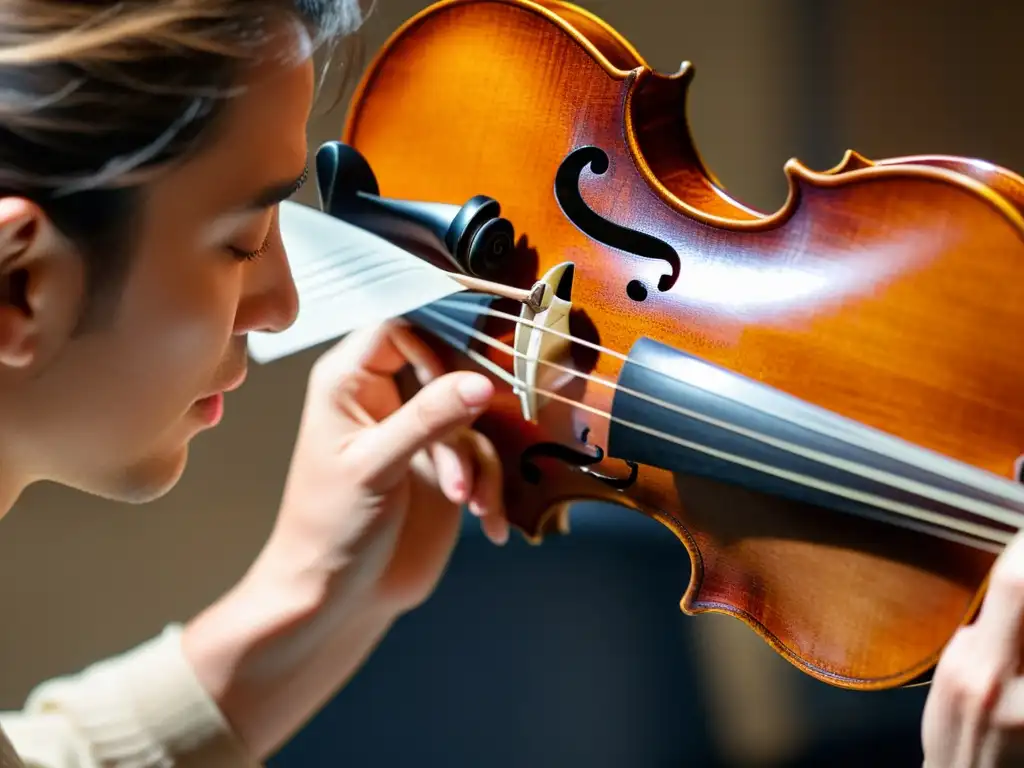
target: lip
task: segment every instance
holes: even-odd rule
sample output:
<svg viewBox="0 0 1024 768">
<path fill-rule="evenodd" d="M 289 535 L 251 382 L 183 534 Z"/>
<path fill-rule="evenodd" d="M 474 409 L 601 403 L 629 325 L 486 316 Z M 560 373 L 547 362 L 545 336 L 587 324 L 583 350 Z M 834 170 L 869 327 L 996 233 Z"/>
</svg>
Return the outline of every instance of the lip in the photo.
<svg viewBox="0 0 1024 768">
<path fill-rule="evenodd" d="M 224 385 L 198 399 L 204 400 L 222 395 L 228 392 L 234 391 L 240 388 L 246 379 L 248 370 L 244 368 Z"/>
<path fill-rule="evenodd" d="M 205 397 L 197 401 L 193 406 L 198 412 L 202 421 L 209 427 L 213 427 L 219 424 L 224 414 L 224 395 L 222 392 Z"/>
<path fill-rule="evenodd" d="M 202 421 L 209 427 L 217 426 L 224 416 L 225 397 L 226 393 L 237 389 L 243 385 L 247 375 L 247 371 L 244 367 L 240 372 L 233 377 L 228 383 L 214 392 L 196 400 L 193 407 L 199 414 Z"/>
</svg>

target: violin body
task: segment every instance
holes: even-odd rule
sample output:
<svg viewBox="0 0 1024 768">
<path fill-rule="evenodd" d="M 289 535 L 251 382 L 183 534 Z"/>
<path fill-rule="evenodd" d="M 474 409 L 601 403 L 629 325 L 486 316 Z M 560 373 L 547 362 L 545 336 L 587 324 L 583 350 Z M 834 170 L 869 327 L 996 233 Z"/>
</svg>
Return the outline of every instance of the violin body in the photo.
<svg viewBox="0 0 1024 768">
<path fill-rule="evenodd" d="M 544 379 L 562 398 L 544 400 L 536 420 L 524 420 L 520 396 L 499 377 L 496 405 L 474 425 L 491 439 L 503 459 L 506 507 L 513 524 L 533 543 L 568 530 L 568 506 L 580 500 L 605 501 L 650 517 L 674 531 L 691 559 L 692 574 L 680 606 L 687 613 L 724 612 L 743 621 L 797 668 L 827 683 L 853 689 L 881 689 L 922 682 L 956 629 L 973 618 L 996 553 L 782 495 L 722 476 L 651 465 L 613 449 L 616 387 L 639 340 L 648 340 L 860 424 L 1004 478 L 1012 478 L 1024 445 L 1024 180 L 1004 169 L 964 158 L 929 156 L 873 161 L 850 152 L 837 167 L 817 173 L 792 160 L 784 166 L 790 196 L 776 212 L 759 212 L 731 198 L 702 163 L 686 123 L 686 95 L 692 68 L 668 76 L 652 71 L 633 47 L 600 19 L 570 4 L 543 0 L 444 0 L 407 22 L 375 56 L 354 97 L 341 139 L 368 159 L 383 193 L 392 198 L 460 203 L 481 192 L 494 198 L 519 233 L 513 254 L 486 278 L 525 289 L 568 262 L 569 335 L 584 341 L 558 350 L 561 366 L 583 374 Z M 452 367 L 481 370 L 481 355 L 512 374 L 515 361 L 501 349 L 474 341 L 476 360 L 426 328 L 423 335 Z M 494 305 L 502 313 L 462 321 L 502 343 L 513 345 L 520 308 L 508 300 Z"/>
</svg>

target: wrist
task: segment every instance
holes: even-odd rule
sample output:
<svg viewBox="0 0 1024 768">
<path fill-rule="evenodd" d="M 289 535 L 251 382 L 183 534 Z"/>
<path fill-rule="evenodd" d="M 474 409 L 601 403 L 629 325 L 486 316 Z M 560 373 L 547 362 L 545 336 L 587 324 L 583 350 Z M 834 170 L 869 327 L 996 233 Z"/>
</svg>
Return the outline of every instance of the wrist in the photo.
<svg viewBox="0 0 1024 768">
<path fill-rule="evenodd" d="M 339 587 L 330 576 L 288 566 L 279 558 L 262 555 L 237 586 L 187 624 L 182 635 L 182 648 L 197 677 L 237 735 L 261 760 L 302 723 L 306 697 L 313 701 L 313 691 L 304 696 L 303 688 L 326 687 L 322 694 L 341 685 L 347 676 L 345 671 L 361 661 L 364 647 L 382 635 L 396 618 L 384 604 L 374 602 L 368 594 L 362 600 L 350 589 L 347 600 L 338 599 Z M 324 663 L 325 654 L 334 654 L 333 662 Z"/>
<path fill-rule="evenodd" d="M 321 599 L 311 584 L 275 580 L 248 573 L 241 582 L 194 618 L 183 628 L 182 639 L 184 652 L 206 690 L 226 714 L 231 715 L 230 697 L 248 680 L 256 677 L 263 658 L 283 638 L 289 637 L 316 616 Z"/>
</svg>

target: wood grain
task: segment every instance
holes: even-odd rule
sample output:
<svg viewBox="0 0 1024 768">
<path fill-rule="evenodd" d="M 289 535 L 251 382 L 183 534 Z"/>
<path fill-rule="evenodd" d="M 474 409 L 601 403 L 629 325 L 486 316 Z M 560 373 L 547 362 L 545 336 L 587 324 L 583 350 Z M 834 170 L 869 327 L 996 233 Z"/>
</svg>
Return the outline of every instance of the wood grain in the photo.
<svg viewBox="0 0 1024 768">
<path fill-rule="evenodd" d="M 785 167 L 791 195 L 778 212 L 753 211 L 730 197 L 700 160 L 685 117 L 689 67 L 671 76 L 653 73 L 632 46 L 597 18 L 569 4 L 518 0 L 453 0 L 434 5 L 402 27 L 384 46 L 365 74 L 341 138 L 368 157 L 385 196 L 461 204 L 477 193 L 495 197 L 520 234 L 515 262 L 496 278 L 525 289 L 548 268 L 567 260 L 575 263 L 573 333 L 624 355 L 641 335 L 654 338 L 848 417 L 1005 477 L 1024 450 L 1024 359 L 1019 336 L 1024 327 L 1024 184 L 1016 174 L 974 160 L 937 156 L 871 160 L 852 153 L 834 168 L 817 173 L 792 160 Z M 522 453 L 538 443 L 556 442 L 585 453 L 605 444 L 609 422 L 592 412 L 610 410 L 612 389 L 577 379 L 562 392 L 588 408 L 550 402 L 539 425 L 523 423 L 516 399 L 506 387 L 496 407 L 476 424 L 497 445 L 505 464 L 506 501 L 516 524 L 533 541 L 566 528 L 565 505 L 582 498 L 602 499 L 653 517 L 677 533 L 694 566 L 681 606 L 686 613 L 723 612 L 740 618 L 797 667 L 831 684 L 868 690 L 908 684 L 926 674 L 951 635 L 976 609 L 993 556 L 877 523 L 644 467 L 638 484 L 622 492 L 560 460 L 540 459 L 541 483 L 524 480 Z M 580 188 L 588 205 L 603 218 L 661 239 L 679 255 L 680 279 L 668 292 L 656 290 L 667 263 L 596 243 L 569 220 L 553 194 L 556 174 L 570 152 L 596 146 L 610 158 L 606 173 L 583 172 Z M 621 359 L 575 347 L 571 364 L 613 383 Z M 511 342 L 512 324 L 492 317 L 485 331 Z M 649 289 L 645 302 L 629 298 L 626 286 L 637 279 Z M 621 463 L 607 460 L 594 469 L 611 477 L 627 474 Z M 481 350 L 511 371 L 511 358 L 482 346 Z"/>
</svg>

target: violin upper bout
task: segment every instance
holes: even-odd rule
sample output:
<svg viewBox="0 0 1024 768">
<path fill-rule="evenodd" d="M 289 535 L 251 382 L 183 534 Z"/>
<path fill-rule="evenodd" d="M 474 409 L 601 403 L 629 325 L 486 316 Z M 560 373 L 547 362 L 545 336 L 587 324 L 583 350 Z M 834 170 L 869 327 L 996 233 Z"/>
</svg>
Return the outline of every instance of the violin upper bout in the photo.
<svg viewBox="0 0 1024 768">
<path fill-rule="evenodd" d="M 627 82 L 624 98 L 623 119 L 626 142 L 631 158 L 644 180 L 674 207 L 685 212 L 705 214 L 722 220 L 748 220 L 760 218 L 760 213 L 730 196 L 724 186 L 704 160 L 696 144 L 687 115 L 689 90 L 695 76 L 695 67 L 685 60 L 676 72 L 668 75 L 641 68 L 634 70 Z"/>
<path fill-rule="evenodd" d="M 887 199 L 899 197 L 906 227 L 945 226 L 950 217 L 970 217 L 973 227 L 1009 226 L 1014 229 L 1024 245 L 1024 213 L 1015 201 L 997 187 L 985 183 L 971 176 L 934 164 L 889 164 L 873 162 L 849 150 L 838 167 L 821 172 L 814 171 L 795 158 L 785 162 L 784 171 L 788 185 L 787 199 L 779 210 L 757 222 L 743 222 L 735 227 L 745 229 L 769 229 L 779 226 L 796 214 L 805 194 L 822 193 L 836 205 L 844 205 L 858 185 L 873 184 L 872 196 L 878 203 L 872 208 L 866 208 L 864 199 L 857 201 L 856 212 L 862 216 L 876 215 L 878 221 L 893 224 L 898 222 L 885 220 Z M 844 191 L 850 194 L 844 199 Z M 919 215 L 923 211 L 929 215 Z"/>
<path fill-rule="evenodd" d="M 873 166 L 873 162 L 861 154 L 849 148 L 844 154 L 838 165 L 820 172 L 827 175 L 836 175 Z"/>
</svg>

